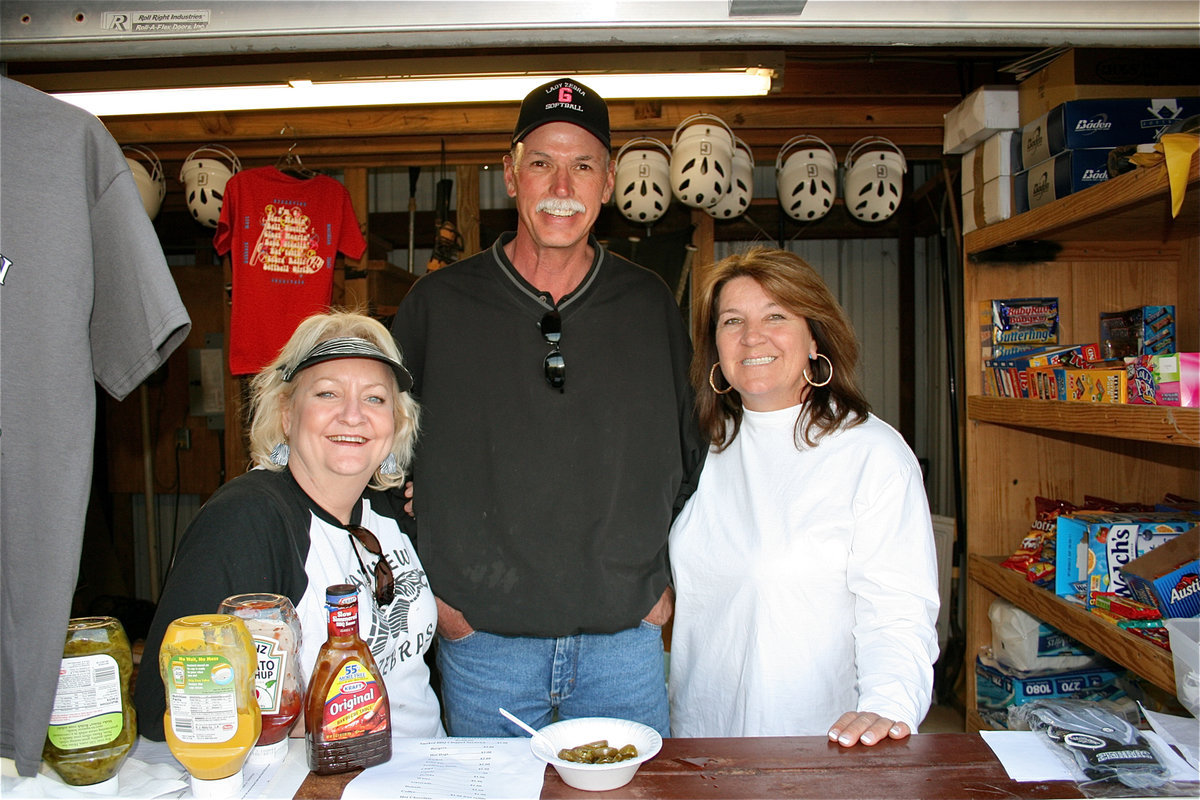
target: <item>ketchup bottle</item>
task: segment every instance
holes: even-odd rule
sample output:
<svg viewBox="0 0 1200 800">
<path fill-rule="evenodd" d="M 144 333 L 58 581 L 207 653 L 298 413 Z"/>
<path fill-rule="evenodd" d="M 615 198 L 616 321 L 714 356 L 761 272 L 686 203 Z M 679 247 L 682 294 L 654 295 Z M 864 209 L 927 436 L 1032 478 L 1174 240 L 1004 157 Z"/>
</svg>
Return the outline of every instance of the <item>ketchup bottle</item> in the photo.
<svg viewBox="0 0 1200 800">
<path fill-rule="evenodd" d="M 218 612 L 233 615 L 242 619 L 251 635 L 257 652 L 255 692 L 262 716 L 262 732 L 250 757 L 256 761 L 271 761 L 282 758 L 286 754 L 288 732 L 302 712 L 302 697 L 306 683 L 300 664 L 302 633 L 298 617 L 289 597 L 270 593 L 248 593 L 228 597 L 219 605 Z"/>
<path fill-rule="evenodd" d="M 327 587 L 328 639 L 320 649 L 307 690 L 305 716 L 307 759 L 310 770 L 318 774 L 333 774 L 383 763 L 391 758 L 390 706 L 382 676 L 366 644 L 358 635 L 358 597 L 356 588 L 346 583 Z"/>
</svg>

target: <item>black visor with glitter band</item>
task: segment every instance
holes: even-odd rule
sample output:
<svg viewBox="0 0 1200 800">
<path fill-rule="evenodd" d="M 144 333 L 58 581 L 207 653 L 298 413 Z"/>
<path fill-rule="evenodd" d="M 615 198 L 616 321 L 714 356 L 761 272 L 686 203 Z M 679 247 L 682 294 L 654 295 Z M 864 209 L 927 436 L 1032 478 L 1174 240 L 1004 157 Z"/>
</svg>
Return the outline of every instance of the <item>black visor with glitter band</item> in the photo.
<svg viewBox="0 0 1200 800">
<path fill-rule="evenodd" d="M 365 339 L 354 337 L 340 337 L 323 341 L 315 346 L 293 367 L 283 369 L 282 379 L 289 383 L 297 373 L 310 366 L 326 361 L 343 358 L 367 358 L 382 362 L 390 367 L 395 375 L 400 391 L 405 392 L 411 390 L 413 383 L 412 377 L 402 364 L 389 356 L 373 343 Z"/>
</svg>

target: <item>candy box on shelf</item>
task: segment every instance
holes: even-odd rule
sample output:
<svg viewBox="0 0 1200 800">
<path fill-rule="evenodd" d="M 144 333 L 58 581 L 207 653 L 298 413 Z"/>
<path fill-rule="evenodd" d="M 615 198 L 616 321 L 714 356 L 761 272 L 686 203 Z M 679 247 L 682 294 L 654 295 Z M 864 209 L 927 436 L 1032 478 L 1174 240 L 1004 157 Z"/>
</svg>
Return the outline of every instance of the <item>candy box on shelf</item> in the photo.
<svg viewBox="0 0 1200 800">
<path fill-rule="evenodd" d="M 1059 516 L 1056 524 L 1055 591 L 1057 595 L 1091 607 L 1091 592 L 1112 592 L 1125 597 L 1131 596 L 1120 568 L 1197 525 L 1197 518 L 1193 515 L 1164 512 L 1131 513 L 1083 511 Z"/>
<path fill-rule="evenodd" d="M 1094 366 L 1082 369 L 1068 368 L 1064 371 L 1065 385 L 1065 399 L 1069 401 L 1118 404 L 1125 403 L 1127 398 L 1127 383 L 1125 368 L 1101 368 Z M 1060 389 L 1060 396 L 1064 393 Z"/>
<path fill-rule="evenodd" d="M 1127 400 L 1129 404 L 1147 405 L 1180 406 L 1180 387 L 1179 354 L 1129 356 L 1124 359 L 1126 366 Z"/>
<path fill-rule="evenodd" d="M 1120 570 L 1132 597 L 1140 602 L 1159 607 L 1164 618 L 1200 616 L 1200 528 L 1194 527 L 1171 540 L 1131 561 Z"/>
<path fill-rule="evenodd" d="M 1158 355 L 1175 352 L 1175 307 L 1171 305 L 1153 305 L 1113 312 L 1101 312 L 1100 317 L 1100 344 L 1102 358 L 1112 359 L 1138 355 Z"/>
</svg>

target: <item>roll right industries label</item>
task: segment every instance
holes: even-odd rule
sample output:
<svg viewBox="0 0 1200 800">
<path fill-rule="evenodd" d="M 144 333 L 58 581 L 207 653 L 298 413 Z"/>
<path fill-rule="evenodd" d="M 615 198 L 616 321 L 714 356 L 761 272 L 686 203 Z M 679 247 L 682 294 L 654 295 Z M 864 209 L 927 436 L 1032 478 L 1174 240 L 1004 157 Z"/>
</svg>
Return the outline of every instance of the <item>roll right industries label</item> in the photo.
<svg viewBox="0 0 1200 800">
<path fill-rule="evenodd" d="M 332 682 L 325 700 L 322 728 L 324 741 L 333 741 L 355 738 L 381 729 L 386 725 L 389 711 L 385 705 L 385 699 L 374 676 L 356 659 L 350 659 L 344 663 Z"/>
</svg>

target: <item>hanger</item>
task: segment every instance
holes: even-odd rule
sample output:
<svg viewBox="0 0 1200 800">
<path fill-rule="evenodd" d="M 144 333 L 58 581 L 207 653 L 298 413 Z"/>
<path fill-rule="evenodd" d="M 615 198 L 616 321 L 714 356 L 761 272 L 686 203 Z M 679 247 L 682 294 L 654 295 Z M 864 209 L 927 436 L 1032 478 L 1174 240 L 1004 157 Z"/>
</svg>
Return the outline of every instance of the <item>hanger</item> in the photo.
<svg viewBox="0 0 1200 800">
<path fill-rule="evenodd" d="M 296 150 L 298 142 L 293 142 L 286 152 L 280 156 L 275 165 L 276 169 L 285 174 L 304 179 L 309 179 L 319 174 L 318 172 L 310 169 L 305 166 Z"/>
</svg>

